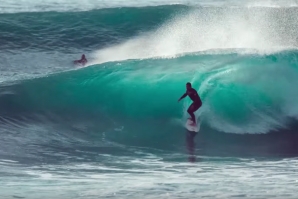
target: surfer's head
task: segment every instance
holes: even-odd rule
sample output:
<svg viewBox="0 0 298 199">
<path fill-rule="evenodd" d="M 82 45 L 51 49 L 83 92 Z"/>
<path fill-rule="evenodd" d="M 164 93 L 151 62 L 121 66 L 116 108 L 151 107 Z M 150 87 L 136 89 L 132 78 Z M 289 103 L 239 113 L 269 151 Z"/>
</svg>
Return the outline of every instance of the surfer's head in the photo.
<svg viewBox="0 0 298 199">
<path fill-rule="evenodd" d="M 187 90 L 188 89 L 192 88 L 191 83 L 189 81 L 186 85 Z"/>
</svg>

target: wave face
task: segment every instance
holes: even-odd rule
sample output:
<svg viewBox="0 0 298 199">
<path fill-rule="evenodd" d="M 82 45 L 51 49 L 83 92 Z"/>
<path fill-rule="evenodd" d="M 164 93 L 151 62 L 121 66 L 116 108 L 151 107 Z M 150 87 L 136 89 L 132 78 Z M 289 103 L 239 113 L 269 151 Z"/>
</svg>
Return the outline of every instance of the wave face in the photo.
<svg viewBox="0 0 298 199">
<path fill-rule="evenodd" d="M 157 147 L 161 134 L 168 138 L 173 132 L 184 131 L 183 125 L 187 116 L 186 110 L 190 103 L 189 98 L 178 104 L 177 99 L 185 92 L 185 82 L 191 82 L 202 97 L 203 107 L 196 114 L 201 116 L 203 132 L 215 134 L 219 137 L 226 134 L 245 135 L 268 134 L 273 131 L 282 134 L 286 129 L 291 132 L 295 131 L 298 109 L 296 104 L 298 96 L 295 86 L 297 82 L 297 54 L 298 16 L 297 7 L 290 3 L 283 5 L 281 1 L 276 4 L 258 5 L 251 1 L 245 4 L 236 3 L 226 6 L 215 2 L 207 4 L 193 3 L 181 3 L 177 5 L 157 5 L 153 2 L 123 7 L 121 3 L 110 7 L 82 8 L 84 10 L 73 10 L 62 6 L 61 10 L 56 10 L 51 6 L 44 10 L 38 6 L 28 6 L 33 9 L 24 10 L 9 6 L 13 10 L 2 12 L 0 26 L 1 44 L 0 51 L 4 61 L 0 64 L 1 71 L 0 104 L 1 124 L 5 130 L 28 123 L 44 126 L 58 126 L 71 132 L 72 126 L 80 126 L 89 140 L 94 133 L 100 141 L 105 138 L 119 144 Z M 86 54 L 89 61 L 87 67 L 75 67 L 71 64 L 74 59 L 78 59 L 82 52 Z M 171 138 L 180 146 L 179 133 Z"/>
<path fill-rule="evenodd" d="M 200 94 L 204 103 L 202 110 L 202 119 L 204 123 L 221 132 L 234 133 L 265 133 L 286 126 L 289 118 L 298 117 L 298 111 L 296 104 L 298 93 L 295 85 L 298 83 L 297 65 L 297 50 L 264 56 L 231 54 L 221 55 L 211 55 L 199 54 L 187 55 L 172 59 L 157 59 L 133 60 L 114 62 L 91 66 L 83 69 L 57 74 L 51 76 L 24 81 L 17 84 L 7 85 L 1 89 L 1 116 L 26 114 L 31 115 L 35 113 L 56 114 L 60 117 L 74 116 L 86 117 L 90 116 L 100 118 L 100 123 L 105 123 L 104 117 L 123 119 L 146 123 L 152 120 L 158 120 L 181 119 L 191 101 L 187 100 L 178 105 L 177 100 L 185 91 L 185 83 L 190 81 Z"/>
</svg>

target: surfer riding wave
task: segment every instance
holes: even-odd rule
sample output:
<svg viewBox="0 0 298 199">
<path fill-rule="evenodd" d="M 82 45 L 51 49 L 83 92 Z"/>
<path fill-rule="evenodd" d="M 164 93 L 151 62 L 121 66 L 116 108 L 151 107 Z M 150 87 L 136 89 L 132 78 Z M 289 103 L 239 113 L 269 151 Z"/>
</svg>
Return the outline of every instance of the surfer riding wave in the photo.
<svg viewBox="0 0 298 199">
<path fill-rule="evenodd" d="M 179 103 L 179 101 L 187 96 L 191 97 L 190 98 L 193 102 L 189 107 L 187 111 L 190 115 L 193 122 L 191 125 L 195 126 L 196 125 L 196 121 L 194 113 L 196 111 L 202 106 L 202 102 L 201 99 L 198 94 L 196 90 L 193 88 L 192 87 L 191 83 L 188 82 L 186 85 L 186 93 L 181 96 L 178 101 Z"/>
</svg>

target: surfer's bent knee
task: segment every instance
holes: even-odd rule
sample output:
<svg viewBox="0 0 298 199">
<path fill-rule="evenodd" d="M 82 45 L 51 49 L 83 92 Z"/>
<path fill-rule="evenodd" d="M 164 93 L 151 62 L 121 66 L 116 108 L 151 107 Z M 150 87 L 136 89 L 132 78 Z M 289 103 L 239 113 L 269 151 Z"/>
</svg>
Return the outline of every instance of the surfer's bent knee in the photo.
<svg viewBox="0 0 298 199">
<path fill-rule="evenodd" d="M 189 113 L 195 112 L 193 111 L 194 107 L 194 103 L 192 103 L 189 107 L 187 111 Z"/>
<path fill-rule="evenodd" d="M 190 107 L 189 107 L 187 111 L 188 113 L 192 113 L 198 110 L 202 105 L 202 103 L 192 103 Z"/>
</svg>

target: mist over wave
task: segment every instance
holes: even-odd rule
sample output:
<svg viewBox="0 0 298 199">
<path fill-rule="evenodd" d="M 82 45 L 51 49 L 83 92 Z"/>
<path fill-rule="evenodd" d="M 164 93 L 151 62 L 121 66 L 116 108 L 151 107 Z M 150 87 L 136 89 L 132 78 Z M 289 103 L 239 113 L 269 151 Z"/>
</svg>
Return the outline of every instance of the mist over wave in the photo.
<svg viewBox="0 0 298 199">
<path fill-rule="evenodd" d="M 284 50 L 297 48 L 297 39 L 298 29 L 296 22 L 298 19 L 297 9 L 278 9 L 264 8 L 260 9 L 256 8 L 249 9 L 243 8 L 213 8 L 197 9 L 195 8 L 181 14 L 178 14 L 156 29 L 139 35 L 118 44 L 100 50 L 94 53 L 94 63 L 101 63 L 109 61 L 132 59 L 139 59 L 157 57 L 171 57 L 182 54 L 203 51 L 214 51 L 215 55 L 217 50 L 225 49 L 228 52 L 249 53 L 268 54 Z"/>
</svg>

